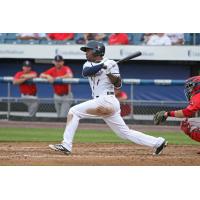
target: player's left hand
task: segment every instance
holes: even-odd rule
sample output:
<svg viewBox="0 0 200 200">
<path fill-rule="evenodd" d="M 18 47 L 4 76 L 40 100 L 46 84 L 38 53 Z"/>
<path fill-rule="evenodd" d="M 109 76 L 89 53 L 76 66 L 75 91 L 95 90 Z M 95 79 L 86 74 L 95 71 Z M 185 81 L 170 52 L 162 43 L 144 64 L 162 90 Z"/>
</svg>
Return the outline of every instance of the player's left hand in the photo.
<svg viewBox="0 0 200 200">
<path fill-rule="evenodd" d="M 160 111 L 156 113 L 153 119 L 155 125 L 159 125 L 161 123 L 166 121 L 167 117 L 166 114 L 165 116 L 166 111 Z"/>
</svg>

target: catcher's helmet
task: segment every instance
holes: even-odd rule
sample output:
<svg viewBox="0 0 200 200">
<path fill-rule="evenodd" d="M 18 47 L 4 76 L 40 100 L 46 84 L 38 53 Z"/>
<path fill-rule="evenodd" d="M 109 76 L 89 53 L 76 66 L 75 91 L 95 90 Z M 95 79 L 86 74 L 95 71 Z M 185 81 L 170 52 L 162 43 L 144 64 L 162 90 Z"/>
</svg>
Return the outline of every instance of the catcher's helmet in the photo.
<svg viewBox="0 0 200 200">
<path fill-rule="evenodd" d="M 200 93 L 200 76 L 195 76 L 193 77 L 192 77 L 186 80 L 185 83 L 185 90 L 184 88 L 185 95 L 188 101 L 192 98 L 191 97 L 198 93 Z"/>
<path fill-rule="evenodd" d="M 80 50 L 86 52 L 87 49 L 92 49 L 94 54 L 98 56 L 104 56 L 105 52 L 105 47 L 103 43 L 101 42 L 96 41 L 92 40 L 88 42 L 85 46 L 80 48 Z"/>
</svg>

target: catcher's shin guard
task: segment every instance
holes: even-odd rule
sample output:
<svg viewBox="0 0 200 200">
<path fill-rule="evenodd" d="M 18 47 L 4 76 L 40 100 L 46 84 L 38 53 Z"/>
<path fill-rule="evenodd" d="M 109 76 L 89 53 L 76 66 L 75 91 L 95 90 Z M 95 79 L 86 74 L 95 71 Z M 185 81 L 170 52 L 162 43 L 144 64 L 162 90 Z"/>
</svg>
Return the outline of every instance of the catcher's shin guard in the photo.
<svg viewBox="0 0 200 200">
<path fill-rule="evenodd" d="M 200 128 L 198 127 L 197 127 L 193 129 L 191 129 L 191 126 L 188 120 L 187 119 L 182 122 L 181 123 L 181 130 L 192 139 L 196 141 L 200 142 Z"/>
</svg>

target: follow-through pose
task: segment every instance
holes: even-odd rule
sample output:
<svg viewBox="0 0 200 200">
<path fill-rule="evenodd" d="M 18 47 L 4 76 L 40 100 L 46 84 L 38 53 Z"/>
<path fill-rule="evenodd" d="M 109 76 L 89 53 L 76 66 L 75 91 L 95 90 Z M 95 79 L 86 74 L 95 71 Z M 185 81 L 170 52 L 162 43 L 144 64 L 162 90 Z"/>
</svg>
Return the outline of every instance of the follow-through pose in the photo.
<svg viewBox="0 0 200 200">
<path fill-rule="evenodd" d="M 92 92 L 93 99 L 77 105 L 71 108 L 68 114 L 66 127 L 64 133 L 64 139 L 62 143 L 63 144 L 49 145 L 52 150 L 60 151 L 66 154 L 70 154 L 72 151 L 72 145 L 74 136 L 79 123 L 79 119 L 85 118 L 99 116 L 103 118 L 103 119 L 114 132 L 120 137 L 131 141 L 137 144 L 148 146 L 154 148 L 154 154 L 157 155 L 161 153 L 164 148 L 167 144 L 166 140 L 162 137 L 156 138 L 134 130 L 129 129 L 125 123 L 120 115 L 120 105 L 114 94 L 114 88 L 121 88 L 121 80 L 118 66 L 116 62 L 103 57 L 105 53 L 105 48 L 104 44 L 96 41 L 90 41 L 85 47 L 81 47 L 81 51 L 85 52 L 87 60 L 83 66 L 83 70 L 82 72 L 84 77 L 88 77 L 90 85 Z"/>
</svg>

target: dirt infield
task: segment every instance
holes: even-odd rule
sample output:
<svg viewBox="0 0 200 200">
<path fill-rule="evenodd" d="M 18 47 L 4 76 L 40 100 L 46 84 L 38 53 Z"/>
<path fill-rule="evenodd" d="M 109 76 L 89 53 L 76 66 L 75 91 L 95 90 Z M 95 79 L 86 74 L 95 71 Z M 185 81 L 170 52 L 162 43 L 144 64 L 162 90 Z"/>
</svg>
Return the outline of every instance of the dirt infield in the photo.
<svg viewBox="0 0 200 200">
<path fill-rule="evenodd" d="M 41 142 L 0 142 L 0 165 L 35 165 L 39 166 L 43 165 L 47 166 L 62 165 L 72 165 L 91 166 L 95 165 L 104 166 L 116 165 L 125 166 L 142 166 L 167 165 L 165 166 L 174 165 L 178 165 L 182 166 L 189 165 L 200 165 L 200 154 L 196 153 L 200 151 L 199 145 L 169 145 L 161 156 L 152 156 L 152 150 L 146 147 L 133 144 L 115 144 L 111 143 L 101 144 L 92 143 L 88 144 L 84 143 L 74 144 L 73 154 L 69 156 L 51 150 L 48 146 L 49 143 Z M 0 121 L 0 127 L 13 127 L 46 128 L 60 128 L 65 127 L 65 123 L 56 123 L 34 122 L 24 122 L 4 121 Z M 158 126 L 136 125 L 129 126 L 140 131 L 179 131 L 179 127 L 175 126 Z M 110 130 L 105 124 L 82 124 L 78 125 L 80 129 L 91 130 Z"/>
<path fill-rule="evenodd" d="M 182 146 L 170 145 L 168 146 L 163 154 L 159 156 L 153 156 L 151 149 L 141 146 L 130 144 L 92 144 L 94 143 L 86 144 L 75 144 L 73 154 L 69 156 L 67 156 L 61 153 L 53 151 L 48 148 L 48 143 L 38 142 L 21 142 L 15 143 L 0 143 L 0 165 L 19 165 L 17 166 L 26 165 L 35 165 L 39 166 L 44 165 L 46 166 L 51 165 L 55 166 L 56 165 L 71 165 L 78 165 L 91 166 L 95 165 L 104 166 L 116 165 L 125 166 L 137 166 L 168 165 L 166 166 L 173 165 L 200 165 L 200 155 L 196 153 L 200 150 L 199 146 L 193 145 L 186 145 Z"/>
</svg>

